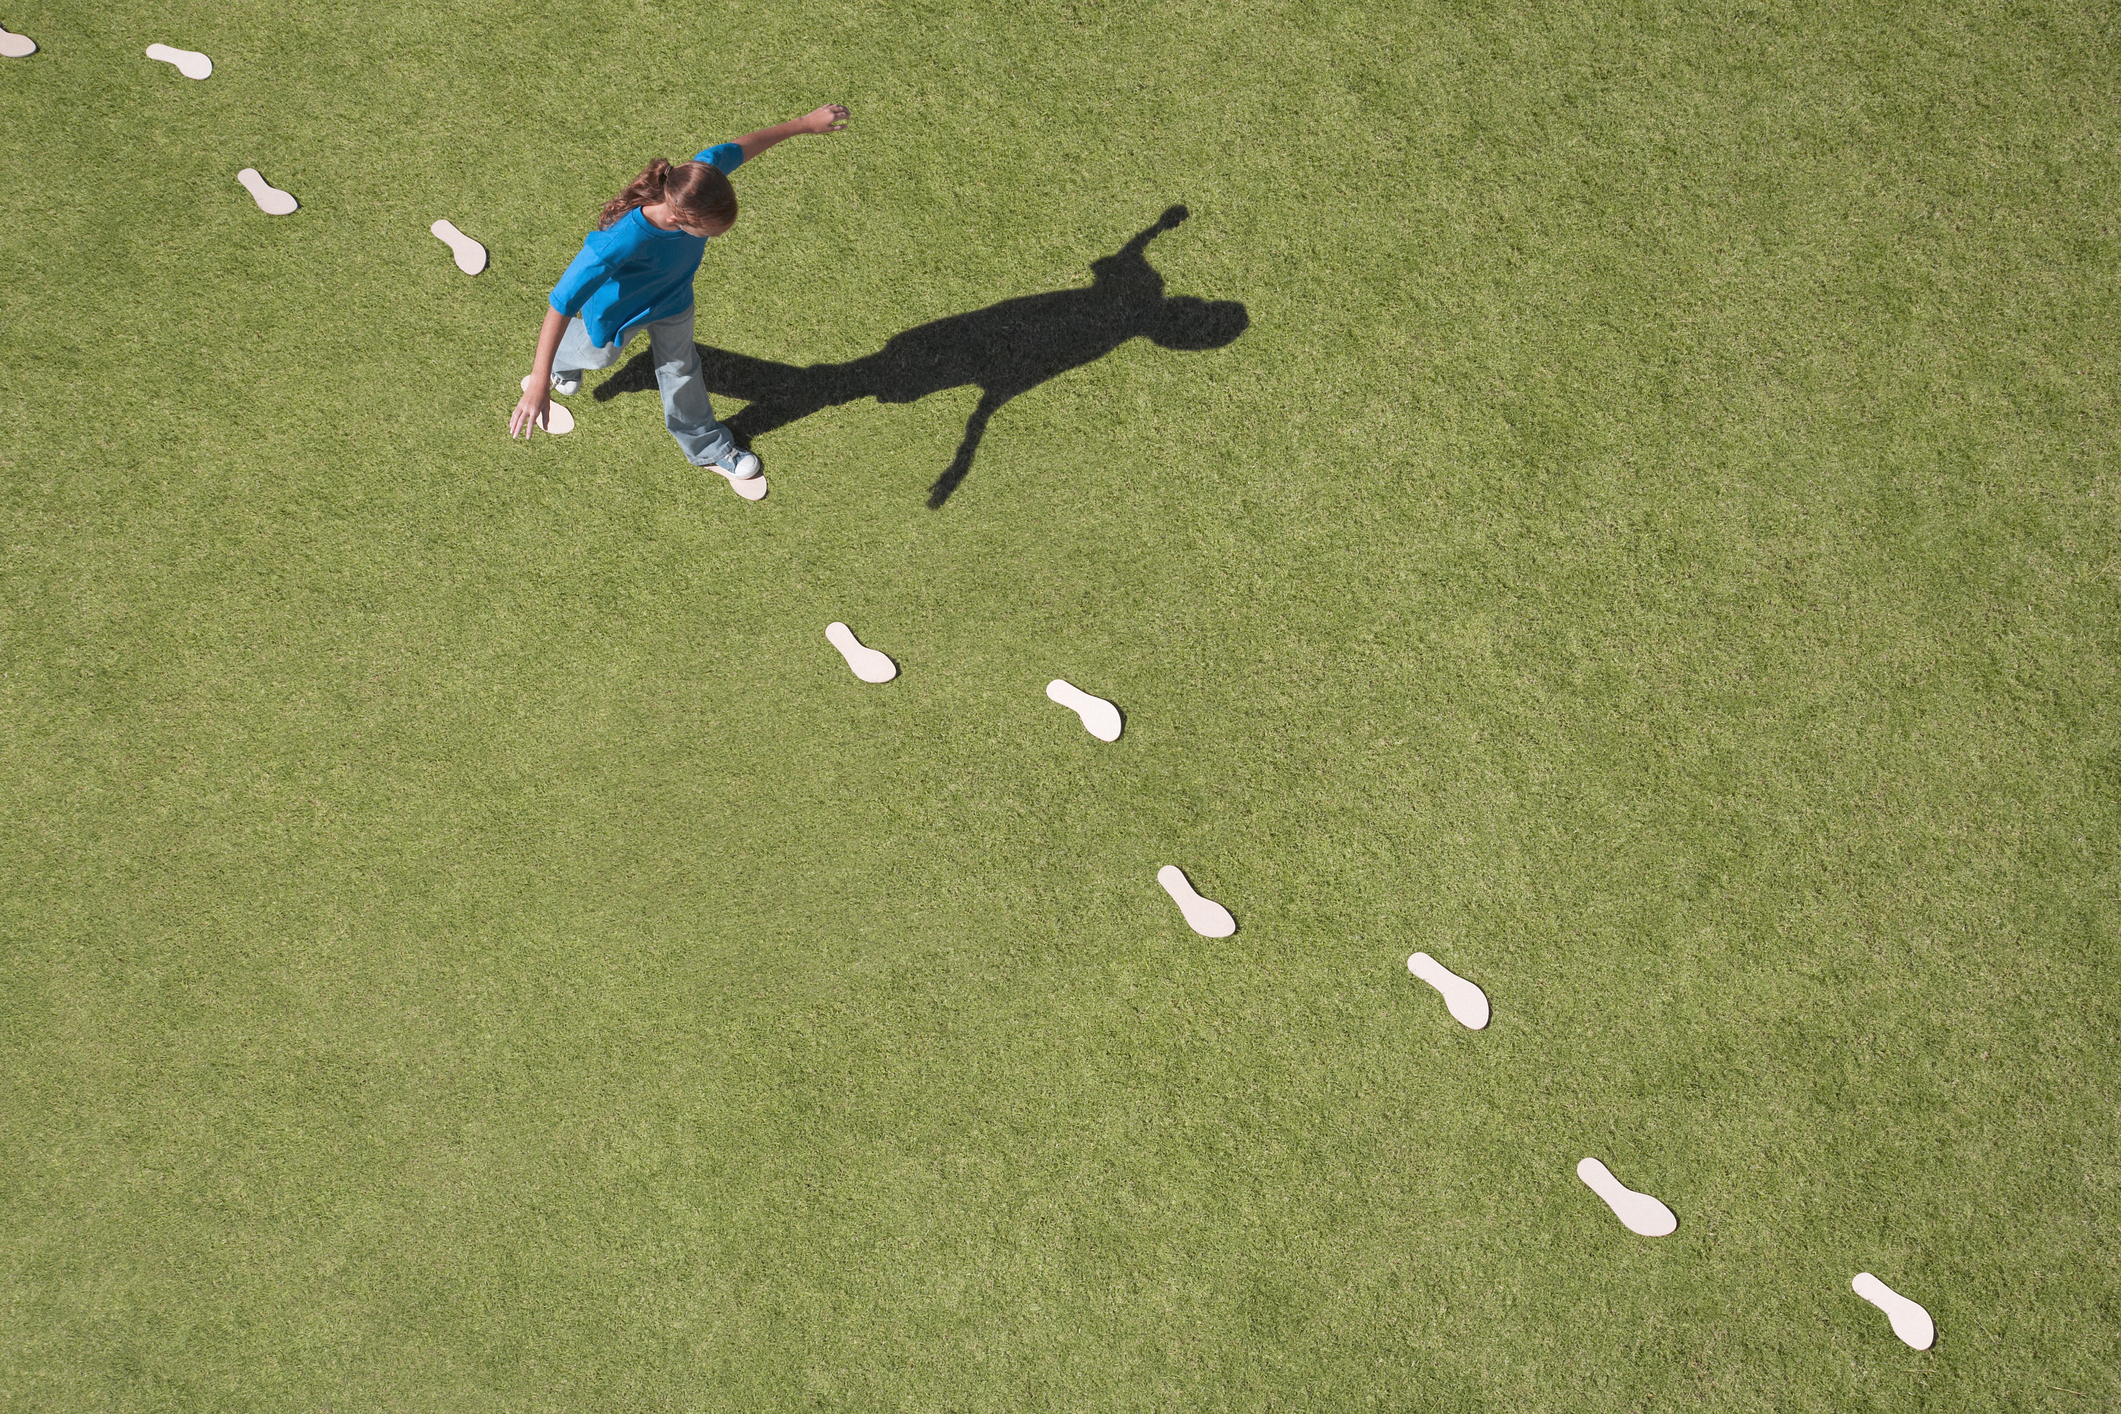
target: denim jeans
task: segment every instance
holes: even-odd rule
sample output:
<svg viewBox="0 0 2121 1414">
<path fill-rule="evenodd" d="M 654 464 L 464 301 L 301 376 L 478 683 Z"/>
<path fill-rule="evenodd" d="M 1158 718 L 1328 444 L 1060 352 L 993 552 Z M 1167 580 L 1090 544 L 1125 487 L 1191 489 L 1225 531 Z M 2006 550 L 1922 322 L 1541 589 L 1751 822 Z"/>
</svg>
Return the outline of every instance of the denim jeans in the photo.
<svg viewBox="0 0 2121 1414">
<path fill-rule="evenodd" d="M 715 418 L 694 339 L 695 309 L 689 307 L 680 314 L 646 324 L 667 427 L 689 461 L 700 467 L 720 463 L 734 455 L 736 443 L 727 428 Z M 615 364 L 624 353 L 624 342 L 602 347 L 593 344 L 581 318 L 570 319 L 553 362 L 555 372 L 602 369 Z"/>
</svg>

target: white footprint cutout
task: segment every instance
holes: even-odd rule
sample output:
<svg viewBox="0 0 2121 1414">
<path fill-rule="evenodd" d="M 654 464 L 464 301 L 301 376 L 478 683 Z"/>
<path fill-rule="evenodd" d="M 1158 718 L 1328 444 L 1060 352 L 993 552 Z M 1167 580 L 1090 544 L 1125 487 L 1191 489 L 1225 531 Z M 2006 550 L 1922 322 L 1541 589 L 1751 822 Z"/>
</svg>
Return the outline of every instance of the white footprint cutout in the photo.
<svg viewBox="0 0 2121 1414">
<path fill-rule="evenodd" d="M 851 670 L 859 680 L 870 683 L 884 683 L 892 680 L 898 673 L 897 665 L 885 654 L 861 644 L 847 625 L 834 620 L 826 629 L 826 637 L 842 654 Z"/>
<path fill-rule="evenodd" d="M 1441 993 L 1451 1016 L 1467 1028 L 1478 1030 L 1487 1027 L 1491 1016 L 1490 1004 L 1484 992 L 1479 986 L 1447 969 L 1425 952 L 1417 951 L 1408 958 L 1407 967 L 1411 973 Z"/>
<path fill-rule="evenodd" d="M 1110 742 L 1119 738 L 1123 727 L 1121 715 L 1113 703 L 1082 691 L 1064 680 L 1055 679 L 1046 686 L 1046 695 L 1053 701 L 1076 712 L 1086 730 L 1101 741 Z"/>
<path fill-rule="evenodd" d="M 259 208 L 267 214 L 276 215 L 290 214 L 298 209 L 298 202 L 291 194 L 268 184 L 255 168 L 243 168 L 237 175 L 237 179 L 253 197 Z"/>
<path fill-rule="evenodd" d="M 764 499 L 768 493 L 768 485 L 763 473 L 752 477 L 729 481 L 731 488 L 742 498 L 754 502 Z"/>
<path fill-rule="evenodd" d="M 457 267 L 468 275 L 477 275 L 487 266 L 488 252 L 482 244 L 466 235 L 446 219 L 434 221 L 430 229 L 432 234 L 450 247 Z"/>
<path fill-rule="evenodd" d="M 1595 1158 L 1585 1157 L 1577 1166 L 1577 1176 L 1608 1204 L 1623 1225 L 1636 1234 L 1648 1237 L 1662 1237 L 1676 1230 L 1677 1218 L 1666 1205 L 1653 1196 L 1632 1190 L 1621 1184 L 1606 1165 Z"/>
<path fill-rule="evenodd" d="M 1886 1313 L 1892 1330 L 1905 1344 L 1918 1351 L 1927 1350 L 1934 1344 L 1936 1331 L 1932 1318 L 1922 1305 L 1894 1291 L 1874 1275 L 1864 1272 L 1856 1275 L 1851 1282 L 1852 1291 Z"/>
<path fill-rule="evenodd" d="M 0 57 L 15 58 L 27 57 L 38 51 L 35 41 L 24 35 L 10 32 L 0 26 Z"/>
<path fill-rule="evenodd" d="M 1176 866 L 1166 865 L 1159 869 L 1156 878 L 1178 905 L 1186 922 L 1197 934 L 1212 938 L 1224 938 L 1234 934 L 1237 925 L 1229 911 L 1220 904 L 1201 895 L 1194 889 L 1183 870 Z"/>
<path fill-rule="evenodd" d="M 205 80 L 212 74 L 213 66 L 209 57 L 200 52 L 178 49 L 159 43 L 147 45 L 145 52 L 146 57 L 171 64 L 185 77 L 196 80 Z"/>
<path fill-rule="evenodd" d="M 552 435 L 564 435 L 574 430 L 575 422 L 569 409 L 557 401 L 548 401 L 548 416 L 538 422 L 538 426 Z M 527 393 L 531 388 L 532 375 L 526 375 L 521 381 L 521 389 Z"/>
</svg>

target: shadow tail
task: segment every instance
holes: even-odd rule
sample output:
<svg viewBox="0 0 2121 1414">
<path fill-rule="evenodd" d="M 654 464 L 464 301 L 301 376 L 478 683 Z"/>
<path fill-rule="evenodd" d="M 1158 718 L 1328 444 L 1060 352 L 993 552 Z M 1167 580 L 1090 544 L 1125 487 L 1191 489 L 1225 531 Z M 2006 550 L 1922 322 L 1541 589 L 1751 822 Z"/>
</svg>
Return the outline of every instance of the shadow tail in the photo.
<svg viewBox="0 0 2121 1414">
<path fill-rule="evenodd" d="M 940 510 L 968 474 L 987 425 L 994 413 L 1007 399 L 1008 395 L 985 391 L 968 420 L 963 438 L 952 463 L 931 486 L 927 502 L 928 509 Z"/>
</svg>

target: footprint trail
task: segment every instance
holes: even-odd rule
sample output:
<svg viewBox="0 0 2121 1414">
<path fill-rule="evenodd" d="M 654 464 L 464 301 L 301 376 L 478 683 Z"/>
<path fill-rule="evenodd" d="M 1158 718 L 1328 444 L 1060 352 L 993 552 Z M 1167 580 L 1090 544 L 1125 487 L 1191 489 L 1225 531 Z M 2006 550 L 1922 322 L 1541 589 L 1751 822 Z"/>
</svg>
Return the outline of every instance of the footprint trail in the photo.
<svg viewBox="0 0 2121 1414">
<path fill-rule="evenodd" d="M 256 169 L 246 167 L 237 173 L 237 179 L 251 195 L 260 209 L 269 215 L 285 215 L 295 211 L 299 204 L 292 194 L 268 184 Z"/>
<path fill-rule="evenodd" d="M 1443 997 L 1450 1015 L 1468 1029 L 1482 1030 L 1489 1024 L 1491 1009 L 1486 994 L 1479 986 L 1449 970 L 1425 952 L 1417 951 L 1408 958 L 1407 966 L 1410 973 L 1435 988 Z"/>
<path fill-rule="evenodd" d="M 1623 1224 L 1631 1231 L 1646 1237 L 1661 1237 L 1676 1231 L 1677 1219 L 1672 1210 L 1654 1196 L 1629 1189 L 1620 1183 L 1607 1166 L 1596 1158 L 1586 1157 L 1577 1166 L 1577 1176 L 1606 1202 Z"/>
<path fill-rule="evenodd" d="M 1086 730 L 1093 736 L 1104 742 L 1116 741 L 1124 728 L 1121 715 L 1113 703 L 1082 691 L 1064 680 L 1055 679 L 1047 685 L 1046 694 L 1052 701 L 1076 712 Z"/>
<path fill-rule="evenodd" d="M 209 57 L 200 52 L 178 49 L 159 43 L 154 43 L 147 46 L 144 52 L 147 57 L 173 65 L 183 76 L 196 80 L 203 80 L 209 77 L 213 71 L 213 64 Z"/>
<path fill-rule="evenodd" d="M 1157 879 L 1178 905 L 1186 923 L 1199 935 L 1212 938 L 1224 938 L 1234 934 L 1237 926 L 1233 916 L 1222 905 L 1199 894 L 1193 887 L 1183 870 L 1176 866 L 1166 865 L 1158 870 Z"/>
</svg>

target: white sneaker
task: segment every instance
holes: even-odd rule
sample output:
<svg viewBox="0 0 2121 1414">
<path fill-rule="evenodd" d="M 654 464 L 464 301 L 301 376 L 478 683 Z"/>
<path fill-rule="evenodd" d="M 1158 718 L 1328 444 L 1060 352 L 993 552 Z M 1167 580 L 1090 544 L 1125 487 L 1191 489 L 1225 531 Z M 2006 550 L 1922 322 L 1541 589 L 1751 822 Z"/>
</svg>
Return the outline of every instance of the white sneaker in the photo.
<svg viewBox="0 0 2121 1414">
<path fill-rule="evenodd" d="M 565 375 L 555 372 L 551 375 L 550 388 L 553 393 L 563 396 L 571 396 L 581 391 L 580 371 L 573 371 Z M 519 383 L 524 393 L 529 391 L 533 375 L 527 373 Z"/>
<path fill-rule="evenodd" d="M 730 453 L 724 462 L 707 464 L 709 469 L 715 470 L 735 483 L 760 476 L 761 465 L 758 457 L 748 450 L 736 449 Z"/>
</svg>

